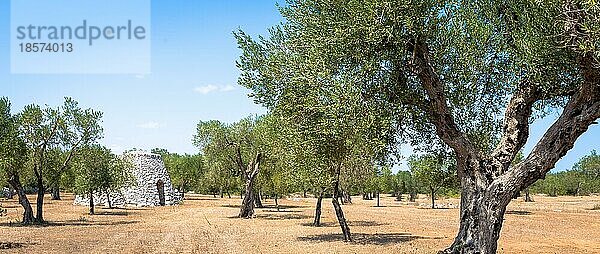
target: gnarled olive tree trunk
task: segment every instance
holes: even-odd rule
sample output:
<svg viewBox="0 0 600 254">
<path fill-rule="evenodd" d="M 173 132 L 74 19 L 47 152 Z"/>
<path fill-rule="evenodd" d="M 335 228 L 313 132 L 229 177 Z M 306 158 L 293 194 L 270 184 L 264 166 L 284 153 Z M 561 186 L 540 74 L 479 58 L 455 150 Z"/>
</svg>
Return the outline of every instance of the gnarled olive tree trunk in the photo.
<svg viewBox="0 0 600 254">
<path fill-rule="evenodd" d="M 25 192 L 20 181 L 19 174 L 15 173 L 8 177 L 9 178 L 8 182 L 17 193 L 19 199 L 19 203 L 20 203 L 24 210 L 22 219 L 22 223 L 25 224 L 31 224 L 33 223 L 35 219 L 33 215 L 33 212 L 31 204 L 27 197 Z"/>
<path fill-rule="evenodd" d="M 317 199 L 316 204 L 315 211 L 315 215 L 314 220 L 312 225 L 316 227 L 322 226 L 321 225 L 321 221 L 322 205 L 322 201 L 324 196 L 324 192 L 325 191 L 321 190 Z"/>
<path fill-rule="evenodd" d="M 108 208 L 111 209 L 113 208 L 111 199 L 110 195 L 110 191 L 106 191 L 106 195 L 107 199 Z"/>
<path fill-rule="evenodd" d="M 245 191 L 245 195 L 242 201 L 239 216 L 241 218 L 251 218 L 254 214 L 254 197 L 253 188 L 255 179 L 259 172 L 261 159 L 262 156 L 261 153 L 258 153 L 255 159 L 248 166 L 244 173 L 246 178 Z"/>
<path fill-rule="evenodd" d="M 60 188 L 57 186 L 51 188 L 51 199 L 54 200 L 61 200 L 60 193 Z"/>
<path fill-rule="evenodd" d="M 350 231 L 350 229 L 346 220 L 341 206 L 338 200 L 339 197 L 340 199 L 341 194 L 339 188 L 339 181 L 341 171 L 339 167 L 336 170 L 336 177 L 333 184 L 333 191 L 332 202 L 336 215 L 337 219 L 342 231 L 344 239 L 344 241 L 352 241 Z"/>
<path fill-rule="evenodd" d="M 95 209 L 93 193 L 91 190 L 89 193 L 89 213 L 90 215 L 94 215 L 95 213 Z"/>
<path fill-rule="evenodd" d="M 254 192 L 254 199 L 255 207 L 258 208 L 262 208 L 265 206 L 262 204 L 261 195 L 260 191 L 257 192 Z"/>
<path fill-rule="evenodd" d="M 416 37 L 410 48 L 413 58 L 410 64 L 421 83 L 427 95 L 426 102 L 422 107 L 431 122 L 435 126 L 437 135 L 455 152 L 457 160 L 457 172 L 461 182 L 461 218 L 459 231 L 452 245 L 442 253 L 495 253 L 506 208 L 515 193 L 526 188 L 542 177 L 554 167 L 556 162 L 570 150 L 579 136 L 585 132 L 600 116 L 600 70 L 598 62 L 591 53 L 581 54 L 577 59 L 582 76 L 582 82 L 576 89 L 563 91 L 557 88 L 556 94 L 549 95 L 536 84 L 524 78 L 514 91 L 505 111 L 504 123 L 501 137 L 496 147 L 490 152 L 481 151 L 456 124 L 453 114 L 447 103 L 445 84 L 440 79 L 434 68 L 427 43 Z M 528 156 L 521 162 L 511 167 L 512 162 L 517 154 L 524 146 L 529 136 L 529 122 L 535 103 L 548 98 L 548 96 L 564 96 L 568 101 L 559 118 L 546 132 Z"/>
<path fill-rule="evenodd" d="M 531 197 L 530 193 L 529 188 L 526 188 L 524 192 L 525 192 L 524 201 L 527 202 L 535 202 Z"/>
<path fill-rule="evenodd" d="M 44 223 L 43 214 L 43 206 L 44 200 L 45 188 L 43 182 L 43 178 L 40 176 L 38 176 L 37 182 L 38 192 L 37 190 L 36 209 L 36 220 L 35 218 L 36 223 Z"/>
<path fill-rule="evenodd" d="M 430 191 L 432 206 L 431 205 L 432 209 L 435 209 L 435 195 L 436 191 L 434 187 L 430 187 Z"/>
<path fill-rule="evenodd" d="M 344 190 L 343 192 L 342 190 L 342 199 L 343 203 L 348 204 L 352 204 L 352 199 L 349 193 L 349 192 Z"/>
<path fill-rule="evenodd" d="M 505 212 L 508 204 L 511 200 L 515 192 L 519 190 L 518 186 L 514 184 L 501 184 L 489 183 L 488 179 L 485 174 L 479 173 L 485 170 L 479 168 L 470 168 L 462 171 L 474 172 L 467 177 L 461 177 L 461 187 L 462 185 L 460 212 L 460 225 L 458 234 L 452 246 L 445 251 L 445 253 L 495 253 L 497 248 L 497 242 L 499 238 Z"/>
</svg>

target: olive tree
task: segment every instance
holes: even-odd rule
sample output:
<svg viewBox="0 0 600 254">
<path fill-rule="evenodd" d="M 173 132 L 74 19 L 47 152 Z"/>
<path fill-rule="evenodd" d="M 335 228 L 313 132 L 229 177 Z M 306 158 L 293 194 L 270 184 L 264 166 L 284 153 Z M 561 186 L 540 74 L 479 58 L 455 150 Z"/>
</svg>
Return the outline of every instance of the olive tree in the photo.
<svg viewBox="0 0 600 254">
<path fill-rule="evenodd" d="M 240 82 L 254 91 L 254 95 L 270 107 L 293 102 L 286 101 L 293 87 L 310 91 L 336 91 L 338 80 L 349 80 L 352 87 L 347 93 L 364 95 L 366 104 L 393 105 L 397 107 L 396 115 L 402 124 L 398 130 L 416 146 L 441 141 L 454 151 L 461 188 L 460 226 L 454 242 L 444 253 L 495 253 L 508 203 L 516 192 L 526 188 L 545 175 L 573 146 L 575 142 L 600 116 L 600 3 L 593 1 L 563 0 L 536 2 L 519 0 L 503 1 L 401 1 L 379 0 L 356 1 L 292 0 L 282 10 L 285 22 L 271 29 L 269 38 L 241 40 L 243 52 L 241 66 L 244 71 Z M 523 161 L 510 168 L 511 162 L 527 141 L 530 121 L 553 111 L 561 113 Z M 319 99 L 335 101 L 324 93 Z M 332 107 L 345 106 L 331 103 Z M 299 103 L 303 98 L 293 98 Z M 351 112 L 339 112 L 347 116 Z"/>
<path fill-rule="evenodd" d="M 600 155 L 594 150 L 587 155 L 583 157 L 573 166 L 573 170 L 579 171 L 590 179 L 593 180 L 600 180 Z"/>
<path fill-rule="evenodd" d="M 76 194 L 88 196 L 90 209 L 89 212 L 91 215 L 95 214 L 94 205 L 94 195 L 99 195 L 106 194 L 109 208 L 112 208 L 110 197 L 110 193 L 135 183 L 131 171 L 132 166 L 129 163 L 115 155 L 107 148 L 99 145 L 88 145 L 81 148 L 79 152 L 82 156 L 78 157 L 74 164 L 75 172 L 75 185 L 74 189 Z"/>
<path fill-rule="evenodd" d="M 424 155 L 416 156 L 414 155 L 409 158 L 408 163 L 411 171 L 422 186 L 423 185 L 428 190 L 430 195 L 432 204 L 431 205 L 432 209 L 435 209 L 435 200 L 436 194 L 440 189 L 449 185 L 452 183 L 455 177 L 455 171 L 451 161 L 446 160 L 442 156 L 430 154 L 426 154 Z"/>
<path fill-rule="evenodd" d="M 308 147 L 318 159 L 319 166 L 314 169 L 323 174 L 324 179 L 330 179 L 329 187 L 332 193 L 332 203 L 345 240 L 351 241 L 350 230 L 338 198 L 342 196 L 341 188 L 343 173 L 357 161 L 370 163 L 372 167 L 374 161 L 384 161 L 391 145 L 395 139 L 391 127 L 393 122 L 389 117 L 388 109 L 378 97 L 361 94 L 355 83 L 353 76 L 342 73 L 335 75 L 325 67 L 332 64 L 323 59 L 316 59 L 309 55 L 285 55 L 286 49 L 281 47 L 274 42 L 256 42 L 241 30 L 235 34 L 243 53 L 238 65 L 242 72 L 238 83 L 254 91 L 253 96 L 257 101 L 282 118 L 282 121 L 289 125 L 289 131 L 299 138 L 301 146 Z M 280 39 L 281 31 L 273 31 L 275 39 Z"/>
<path fill-rule="evenodd" d="M 248 117 L 232 124 L 226 124 L 215 120 L 209 121 L 201 121 L 197 126 L 197 133 L 193 139 L 194 144 L 201 149 L 203 156 L 206 158 L 208 165 L 216 165 L 212 162 L 219 160 L 224 167 L 224 170 L 231 170 L 231 174 L 235 176 L 240 176 L 245 182 L 245 193 L 240 210 L 239 218 L 251 218 L 254 213 L 254 204 L 255 198 L 254 186 L 256 178 L 259 174 L 263 157 L 265 147 L 261 144 L 263 135 L 264 127 L 259 118 Z"/>
<path fill-rule="evenodd" d="M 61 176 L 69 166 L 81 147 L 93 143 L 102 137 L 103 130 L 100 124 L 102 113 L 91 109 L 81 109 L 76 101 L 70 98 L 65 98 L 64 104 L 60 107 L 55 108 L 47 107 L 43 108 L 34 104 L 26 106 L 20 114 L 20 127 L 26 142 L 31 162 L 31 167 L 36 179 L 37 194 L 35 219 L 37 223 L 44 223 L 43 214 L 44 195 L 49 184 L 57 188 Z"/>
<path fill-rule="evenodd" d="M 10 101 L 5 96 L 0 99 L 0 171 L 2 178 L 6 180 L 17 193 L 20 203 L 24 210 L 22 220 L 22 224 L 30 224 L 34 222 L 34 216 L 30 201 L 27 197 L 22 185 L 21 176 L 26 169 L 27 153 L 27 149 L 26 144 L 19 130 L 19 118 L 11 113 L 11 106 Z"/>
</svg>

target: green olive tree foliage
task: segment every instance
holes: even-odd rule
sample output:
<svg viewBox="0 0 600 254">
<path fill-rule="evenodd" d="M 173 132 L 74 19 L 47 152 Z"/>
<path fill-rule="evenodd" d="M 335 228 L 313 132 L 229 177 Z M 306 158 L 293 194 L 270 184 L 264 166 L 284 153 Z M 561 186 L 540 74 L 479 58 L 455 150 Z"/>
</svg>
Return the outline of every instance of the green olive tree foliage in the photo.
<svg viewBox="0 0 600 254">
<path fill-rule="evenodd" d="M 280 142 L 276 142 L 279 151 L 278 156 L 282 156 L 281 163 L 288 166 L 283 171 L 287 176 L 287 181 L 290 185 L 288 188 L 303 192 L 304 196 L 308 192 L 312 193 L 316 199 L 314 220 L 312 226 L 321 226 L 322 203 L 325 196 L 333 193 L 332 188 L 334 178 L 325 158 L 319 154 L 318 147 L 314 145 L 315 140 L 307 139 L 305 135 L 299 134 L 302 130 L 295 127 L 293 122 L 288 121 L 285 116 L 279 115 L 278 121 L 279 131 L 277 132 Z M 274 112 L 274 116 L 280 113 Z"/>
<path fill-rule="evenodd" d="M 419 183 L 425 187 L 430 195 L 432 203 L 432 209 L 435 209 L 435 200 L 437 192 L 444 187 L 450 185 L 454 182 L 456 171 L 452 161 L 446 159 L 442 156 L 431 154 L 427 154 L 419 156 L 411 156 L 408 161 L 409 166 L 411 171 L 414 175 Z"/>
<path fill-rule="evenodd" d="M 398 184 L 402 187 L 400 189 L 401 191 L 401 195 L 402 193 L 406 193 L 410 196 L 408 196 L 410 202 L 414 202 L 417 197 L 418 191 L 418 187 L 417 182 L 411 172 L 405 171 L 399 171 L 397 174 L 398 180 L 400 184 Z"/>
<path fill-rule="evenodd" d="M 43 108 L 37 105 L 27 105 L 20 114 L 20 127 L 27 145 L 32 170 L 34 174 L 38 191 L 36 205 L 36 222 L 40 223 L 44 222 L 43 215 L 44 194 L 48 186 L 53 186 L 57 188 L 62 175 L 69 167 L 73 158 L 77 156 L 78 150 L 82 147 L 94 143 L 102 137 L 103 130 L 100 125 L 102 113 L 91 109 L 81 109 L 76 101 L 70 98 L 65 98 L 64 104 L 60 107 L 55 108 L 47 107 Z"/>
<path fill-rule="evenodd" d="M 11 104 L 8 98 L 2 97 L 0 100 L 0 175 L 0 179 L 9 183 L 12 188 L 16 191 L 19 198 L 19 202 L 22 206 L 24 210 L 22 221 L 23 225 L 33 223 L 34 219 L 32 207 L 26 195 L 21 182 L 21 176 L 26 169 L 26 163 L 28 159 L 27 155 L 27 147 L 19 128 L 19 120 L 18 116 L 11 113 Z"/>
<path fill-rule="evenodd" d="M 75 176 L 75 180 L 74 189 L 76 194 L 88 196 L 90 208 L 89 213 L 93 215 L 95 213 L 94 208 L 94 195 L 106 195 L 108 203 L 111 208 L 110 193 L 114 191 L 118 191 L 122 188 L 134 184 L 135 180 L 131 172 L 133 165 L 113 154 L 108 148 L 98 145 L 86 145 L 78 150 L 79 156 L 75 160 L 74 166 Z"/>
<path fill-rule="evenodd" d="M 594 193 L 600 193 L 600 154 L 599 156 L 595 150 L 583 157 L 575 164 L 571 170 L 562 171 L 560 172 L 548 173 L 545 179 L 537 182 L 531 187 L 531 191 L 537 193 L 541 193 L 552 196 L 567 195 L 571 195 L 575 196 L 582 195 L 588 195 Z"/>
<path fill-rule="evenodd" d="M 208 170 L 218 170 L 224 172 L 229 172 L 229 176 L 240 177 L 245 183 L 245 193 L 240 211 L 239 217 L 244 218 L 250 218 L 254 215 L 255 188 L 256 178 L 261 170 L 261 164 L 264 164 L 268 157 L 266 153 L 270 150 L 268 137 L 270 132 L 271 125 L 267 118 L 263 117 L 249 117 L 232 124 L 226 124 L 215 120 L 203 122 L 202 120 L 197 127 L 197 133 L 194 137 L 193 142 L 201 151 L 207 163 Z"/>
<path fill-rule="evenodd" d="M 393 121 L 389 118 L 391 109 L 385 105 L 380 97 L 369 93 L 362 93 L 355 84 L 362 81 L 353 76 L 343 72 L 333 73 L 330 66 L 334 64 L 325 59 L 317 58 L 308 53 L 304 55 L 291 55 L 287 54 L 287 45 L 277 45 L 284 39 L 282 30 L 273 29 L 271 42 L 264 40 L 257 42 L 241 31 L 235 34 L 243 53 L 237 66 L 243 71 L 238 83 L 254 91 L 254 98 L 280 117 L 293 135 L 300 137 L 298 146 L 310 148 L 318 158 L 320 168 L 314 168 L 320 173 L 325 173 L 323 179 L 331 179 L 330 188 L 333 193 L 333 203 L 345 240 L 351 240 L 349 229 L 337 198 L 341 196 L 340 188 L 342 171 L 353 169 L 354 164 L 360 159 L 373 165 L 377 160 L 384 160 L 395 136 L 392 131 Z"/>
<path fill-rule="evenodd" d="M 594 149 L 590 154 L 583 157 L 573 166 L 573 170 L 580 172 L 588 178 L 594 180 L 600 180 L 600 155 Z"/>
<path fill-rule="evenodd" d="M 198 191 L 200 188 L 202 178 L 205 172 L 205 165 L 203 157 L 199 154 L 195 155 L 190 155 L 186 154 L 182 155 L 175 153 L 169 153 L 166 149 L 154 148 L 151 153 L 160 154 L 171 179 L 172 184 L 184 195 L 187 191 L 191 190 Z"/>
<path fill-rule="evenodd" d="M 454 151 L 457 163 L 457 173 L 461 182 L 461 222 L 455 242 L 444 252 L 451 253 L 495 253 L 506 208 L 513 195 L 543 177 L 600 115 L 600 4 L 596 1 L 440 1 L 436 0 L 406 1 L 375 0 L 359 1 L 290 0 L 282 10 L 285 22 L 269 30 L 271 36 L 254 41 L 240 31 L 236 35 L 243 53 L 238 65 L 243 72 L 239 83 L 253 90 L 255 98 L 269 108 L 280 108 L 289 112 L 290 119 L 305 129 L 319 129 L 313 137 L 323 137 L 321 153 L 332 158 L 342 158 L 346 152 L 352 132 L 363 130 L 361 122 L 374 123 L 378 116 L 394 114 L 400 134 L 416 146 L 427 147 L 443 143 Z M 521 163 L 510 168 L 511 162 L 527 141 L 530 120 L 551 111 L 560 111 L 560 116 Z"/>
</svg>

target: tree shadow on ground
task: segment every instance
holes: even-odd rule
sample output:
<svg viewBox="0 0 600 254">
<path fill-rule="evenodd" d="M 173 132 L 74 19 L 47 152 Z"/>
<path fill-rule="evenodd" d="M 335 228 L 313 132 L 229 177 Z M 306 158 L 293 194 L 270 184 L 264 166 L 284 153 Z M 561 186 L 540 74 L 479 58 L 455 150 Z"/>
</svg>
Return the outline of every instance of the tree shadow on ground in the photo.
<svg viewBox="0 0 600 254">
<path fill-rule="evenodd" d="M 67 220 L 65 221 L 47 221 L 42 224 L 38 224 L 26 225 L 19 222 L 8 222 L 0 223 L 0 227 L 51 227 L 74 226 L 105 226 L 126 225 L 138 223 L 141 221 L 98 221 L 76 220 Z"/>
<path fill-rule="evenodd" d="M 532 213 L 528 211 L 520 210 L 509 210 L 511 211 L 506 211 L 506 214 L 517 215 L 531 215 Z"/>
<path fill-rule="evenodd" d="M 259 219 L 272 220 L 286 220 L 303 219 L 307 219 L 311 217 L 303 214 L 258 214 L 254 216 Z"/>
<path fill-rule="evenodd" d="M 374 221 L 348 221 L 349 226 L 359 226 L 366 227 L 379 226 L 390 225 L 390 223 L 382 223 Z M 319 227 L 339 227 L 338 222 L 322 222 Z M 313 226 L 312 222 L 310 223 L 305 223 L 299 224 L 303 226 L 308 226 L 312 227 Z"/>
<path fill-rule="evenodd" d="M 29 245 L 35 245 L 35 243 L 30 243 L 12 242 L 0 242 L 0 250 L 18 249 L 19 248 L 25 247 Z"/>
<path fill-rule="evenodd" d="M 457 208 L 440 207 L 435 206 L 437 207 L 433 208 L 431 208 L 430 204 L 429 206 L 423 207 L 414 207 L 417 209 L 430 210 L 434 211 L 438 210 L 441 211 L 448 210 L 459 209 Z"/>
<path fill-rule="evenodd" d="M 128 211 L 136 210 L 134 211 L 141 210 L 150 210 L 153 208 L 147 207 L 136 207 L 130 206 L 132 207 L 127 206 L 129 207 L 114 207 L 110 208 L 106 207 L 100 208 L 103 210 L 130 210 Z"/>
<path fill-rule="evenodd" d="M 279 205 L 279 208 L 282 209 L 288 209 L 303 208 L 307 208 L 310 206 L 294 205 Z M 272 208 L 276 209 L 277 207 L 277 206 L 269 204 L 270 205 L 265 205 L 261 208 Z"/>
<path fill-rule="evenodd" d="M 120 211 L 103 210 L 103 211 L 96 212 L 95 215 L 102 216 L 127 216 L 135 212 L 130 212 L 126 210 Z"/>
<path fill-rule="evenodd" d="M 378 234 L 352 233 L 353 244 L 374 245 L 384 245 L 407 242 L 418 239 L 444 239 L 444 237 L 417 236 L 409 233 L 388 233 Z M 314 235 L 310 236 L 298 237 L 297 239 L 301 241 L 318 242 L 338 242 L 343 241 L 343 234 L 324 234 L 322 235 Z"/>
<path fill-rule="evenodd" d="M 281 207 L 278 211 L 276 208 L 274 208 L 267 210 L 263 209 L 262 211 L 264 212 L 281 213 L 300 213 L 303 211 L 299 210 L 291 210 L 281 209 Z"/>
<path fill-rule="evenodd" d="M 309 206 L 291 205 L 279 205 L 279 209 L 281 210 L 288 209 L 302 208 L 306 208 Z M 277 206 L 273 205 L 264 205 L 261 207 L 255 207 L 255 209 L 263 210 L 266 209 L 277 209 Z M 232 208 L 240 208 L 240 205 L 238 204 L 223 204 L 225 205 L 221 205 L 221 207 Z"/>
<path fill-rule="evenodd" d="M 201 201 L 207 200 L 211 201 L 226 200 L 231 199 L 229 198 L 211 197 L 184 197 L 183 201 L 194 201 L 192 200 Z M 240 201 L 242 200 L 240 199 L 239 199 Z M 230 198 L 233 199 L 235 198 Z"/>
<path fill-rule="evenodd" d="M 240 205 L 224 204 L 225 205 L 221 205 L 221 207 L 230 208 L 238 208 L 239 210 L 240 206 Z"/>
<path fill-rule="evenodd" d="M 273 220 L 292 220 L 307 219 L 312 217 L 307 215 L 302 214 L 298 214 L 295 212 L 301 212 L 299 211 L 294 211 L 294 213 L 277 213 L 279 212 L 267 213 L 256 214 L 252 217 L 256 219 Z M 229 216 L 226 218 L 233 219 L 238 219 L 241 217 L 235 216 Z"/>
<path fill-rule="evenodd" d="M 8 209 L 12 209 L 22 207 L 19 205 L 3 205 L 1 206 L 0 207 L 1 208 Z"/>
</svg>

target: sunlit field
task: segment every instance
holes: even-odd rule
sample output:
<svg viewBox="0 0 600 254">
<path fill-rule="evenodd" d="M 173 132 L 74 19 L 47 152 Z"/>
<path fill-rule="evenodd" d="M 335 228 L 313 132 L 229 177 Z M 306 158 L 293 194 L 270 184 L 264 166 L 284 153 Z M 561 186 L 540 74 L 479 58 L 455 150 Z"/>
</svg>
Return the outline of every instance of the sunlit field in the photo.
<svg viewBox="0 0 600 254">
<path fill-rule="evenodd" d="M 451 244 L 458 226 L 459 209 L 430 209 L 427 196 L 422 195 L 415 203 L 399 202 L 386 195 L 382 196 L 381 207 L 374 207 L 376 201 L 353 197 L 353 204 L 344 206 L 344 211 L 349 222 L 354 243 L 343 242 L 330 201 L 324 200 L 322 227 L 311 227 L 315 198 L 289 198 L 280 200 L 280 211 L 275 208 L 273 200 L 262 201 L 268 207 L 257 209 L 254 219 L 237 219 L 240 198 L 222 199 L 210 196 L 189 194 L 182 205 L 169 207 L 133 207 L 110 209 L 97 207 L 97 215 L 89 216 L 87 206 L 73 206 L 73 196 L 66 194 L 61 202 L 48 200 L 45 209 L 48 225 L 21 227 L 19 222 L 22 210 L 16 200 L 2 200 L 2 205 L 9 210 L 7 215 L 0 218 L 1 253 L 240 253 L 433 253 Z M 498 253 L 600 253 L 600 210 L 593 210 L 594 206 L 600 203 L 600 196 L 574 197 L 556 197 L 534 196 L 535 203 L 524 203 L 522 199 L 514 200 L 509 206 L 499 244 Z M 439 199 L 439 205 L 458 204 L 458 199 Z"/>
</svg>

